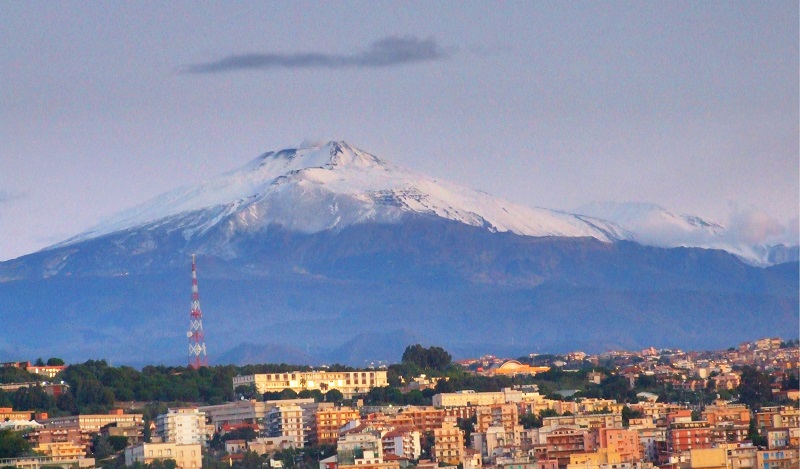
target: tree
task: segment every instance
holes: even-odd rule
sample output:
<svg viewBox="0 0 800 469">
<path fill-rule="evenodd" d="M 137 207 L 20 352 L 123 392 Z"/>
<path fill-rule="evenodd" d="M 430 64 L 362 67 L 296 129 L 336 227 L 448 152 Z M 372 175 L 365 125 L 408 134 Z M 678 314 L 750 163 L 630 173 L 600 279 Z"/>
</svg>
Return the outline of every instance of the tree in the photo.
<svg viewBox="0 0 800 469">
<path fill-rule="evenodd" d="M 47 360 L 46 366 L 61 366 L 65 365 L 65 363 L 63 359 L 55 357 L 52 357 Z"/>
<path fill-rule="evenodd" d="M 92 444 L 92 450 L 94 457 L 98 460 L 104 459 L 114 454 L 115 453 L 114 448 L 110 442 L 108 437 L 104 435 L 96 434 L 93 439 Z"/>
<path fill-rule="evenodd" d="M 533 413 L 525 413 L 519 416 L 519 423 L 526 429 L 537 428 L 541 428 L 543 424 L 541 418 L 537 416 Z"/>
<path fill-rule="evenodd" d="M 429 369 L 443 372 L 449 367 L 452 361 L 452 356 L 442 348 L 434 346 L 426 348 L 419 344 L 406 347 L 402 357 L 402 363 L 410 363 L 415 365 L 422 369 Z"/>
<path fill-rule="evenodd" d="M 470 442 L 470 435 L 474 432 L 474 428 L 477 422 L 477 416 L 473 415 L 473 416 L 467 419 L 457 418 L 457 425 L 464 433 L 464 441 L 468 443 Z"/>
<path fill-rule="evenodd" d="M 26 455 L 31 451 L 31 447 L 27 440 L 23 437 L 22 432 L 13 431 L 9 429 L 0 430 L 0 458 L 17 458 Z"/>
<path fill-rule="evenodd" d="M 756 410 L 772 401 L 772 392 L 769 375 L 758 370 L 752 367 L 747 366 L 742 369 L 741 380 L 739 388 L 739 400 L 752 409 Z"/>
<path fill-rule="evenodd" d="M 623 426 L 627 428 L 629 424 L 631 418 L 642 418 L 644 413 L 640 410 L 632 410 L 629 406 L 625 405 L 623 408 L 621 413 L 622 415 Z"/>
<path fill-rule="evenodd" d="M 338 405 L 344 400 L 343 394 L 337 389 L 330 389 L 325 395 L 325 401 L 334 403 Z"/>
<path fill-rule="evenodd" d="M 752 444 L 757 447 L 766 447 L 768 443 L 766 438 L 761 435 L 758 430 L 755 417 L 750 420 L 748 431 L 747 439 L 751 440 Z"/>
</svg>

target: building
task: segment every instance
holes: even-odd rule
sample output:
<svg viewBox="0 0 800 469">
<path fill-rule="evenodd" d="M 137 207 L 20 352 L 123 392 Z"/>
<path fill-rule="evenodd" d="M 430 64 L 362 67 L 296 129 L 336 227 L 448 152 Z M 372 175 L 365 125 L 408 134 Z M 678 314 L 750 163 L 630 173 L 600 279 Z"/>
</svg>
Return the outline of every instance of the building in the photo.
<svg viewBox="0 0 800 469">
<path fill-rule="evenodd" d="M 197 444 L 205 446 L 207 441 L 206 421 L 205 414 L 196 408 L 179 408 L 175 409 L 168 409 L 168 413 L 157 416 L 155 421 L 156 425 L 156 434 L 166 443 L 173 443 L 182 445 Z"/>
<path fill-rule="evenodd" d="M 335 444 L 339 437 L 339 429 L 350 421 L 360 419 L 359 410 L 343 407 L 337 408 L 322 408 L 317 411 L 314 416 L 314 426 L 310 440 L 317 444 Z"/>
<path fill-rule="evenodd" d="M 10 407 L 0 407 L 0 421 L 11 421 L 22 420 L 29 421 L 33 419 L 34 413 L 33 411 L 25 411 L 15 410 Z"/>
<path fill-rule="evenodd" d="M 304 446 L 307 438 L 307 433 L 304 423 L 303 410 L 299 405 L 293 404 L 278 404 L 270 409 L 265 420 L 265 430 L 268 437 L 282 437 L 289 441 L 292 446 L 296 448 L 300 448 Z"/>
<path fill-rule="evenodd" d="M 434 446 L 432 451 L 435 461 L 455 466 L 463 462 L 465 453 L 464 440 L 464 432 L 454 425 L 444 424 L 440 428 L 434 429 Z"/>
<path fill-rule="evenodd" d="M 477 392 L 470 390 L 464 390 L 451 393 L 443 393 L 437 394 L 432 397 L 432 402 L 433 406 L 438 408 L 443 407 L 454 407 L 483 406 L 497 404 L 503 404 L 508 402 L 506 390 L 499 392 Z"/>
<path fill-rule="evenodd" d="M 708 449 L 712 447 L 712 435 L 710 426 L 708 422 L 700 421 L 689 422 L 671 423 L 667 430 L 667 448 L 670 453 L 677 453 L 699 449 Z"/>
<path fill-rule="evenodd" d="M 549 431 L 545 436 L 547 452 L 547 459 L 557 460 L 560 467 L 569 464 L 571 455 L 577 453 L 582 453 L 587 452 L 586 445 L 587 435 L 587 431 L 573 426 L 568 427 L 558 427 Z"/>
<path fill-rule="evenodd" d="M 76 426 L 72 427 L 40 428 L 33 429 L 26 434 L 26 438 L 33 448 L 44 448 L 59 444 L 68 445 L 81 448 L 81 454 L 88 454 L 92 442 L 93 432 L 86 430 L 82 430 Z"/>
<path fill-rule="evenodd" d="M 35 374 L 51 379 L 55 377 L 59 373 L 68 367 L 65 365 L 36 365 L 32 366 L 29 366 L 25 369 L 30 373 Z"/>
<path fill-rule="evenodd" d="M 756 456 L 756 469 L 796 469 L 800 462 L 798 459 L 798 449 L 781 449 L 777 450 L 757 451 Z"/>
<path fill-rule="evenodd" d="M 513 404 L 497 404 L 493 405 L 476 407 L 476 422 L 475 431 L 480 432 L 485 432 L 488 427 L 493 426 L 497 426 L 505 428 L 508 433 L 513 433 L 519 421 L 517 406 Z"/>
<path fill-rule="evenodd" d="M 549 371 L 551 367 L 541 366 L 531 366 L 520 362 L 516 360 L 508 360 L 501 363 L 496 363 L 480 373 L 489 376 L 501 376 L 534 375 Z"/>
<path fill-rule="evenodd" d="M 288 389 L 298 392 L 305 390 L 318 390 L 324 393 L 333 389 L 339 390 L 345 397 L 349 398 L 355 395 L 365 393 L 375 387 L 388 387 L 387 372 L 379 370 L 368 370 L 366 371 L 340 372 L 312 371 L 305 372 L 297 371 L 282 373 L 272 373 L 237 376 L 233 378 L 233 387 L 253 385 L 259 393 L 278 392 Z"/>
<path fill-rule="evenodd" d="M 421 452 L 420 432 L 416 430 L 406 429 L 404 430 L 391 430 L 385 433 L 381 438 L 383 452 L 384 456 L 391 454 L 403 458 L 415 460 L 419 459 Z"/>
<path fill-rule="evenodd" d="M 314 398 L 296 398 L 298 399 L 275 400 L 269 400 L 262 402 L 254 400 L 244 400 L 231 403 L 209 406 L 198 407 L 200 411 L 205 413 L 208 419 L 217 431 L 224 425 L 259 424 L 264 421 L 268 413 L 275 405 L 282 404 L 296 404 L 302 406 L 309 404 L 314 404 Z"/>
<path fill-rule="evenodd" d="M 95 467 L 95 459 L 82 457 L 73 458 L 69 458 L 57 456 L 35 456 L 31 457 L 0 459 L 0 467 L 11 467 L 19 469 L 50 469 L 67 467 L 77 469 L 89 469 Z"/>
<path fill-rule="evenodd" d="M 609 453 L 614 453 L 619 455 L 619 462 L 636 462 L 642 459 L 638 432 L 634 430 L 614 428 L 600 428 L 596 430 L 598 444 L 600 448 L 605 450 Z"/>
<path fill-rule="evenodd" d="M 398 417 L 402 417 L 409 418 L 414 428 L 424 433 L 441 427 L 445 417 L 445 413 L 443 409 L 439 409 L 428 406 L 408 406 L 402 410 Z"/>
<path fill-rule="evenodd" d="M 622 416 L 621 413 L 604 413 L 600 414 L 585 414 L 550 417 L 546 417 L 542 419 L 543 424 L 543 428 L 555 428 L 561 426 L 575 426 L 588 429 L 605 427 L 606 428 L 623 428 Z"/>
<path fill-rule="evenodd" d="M 381 440 L 379 436 L 371 432 L 364 432 L 362 433 L 351 433 L 344 435 L 337 440 L 337 453 L 339 465 L 356 465 L 356 459 L 358 459 L 368 452 L 372 454 L 373 462 L 383 462 L 383 452 Z"/>
<path fill-rule="evenodd" d="M 143 433 L 144 428 L 143 425 L 137 425 L 131 422 L 116 422 L 102 427 L 100 430 L 101 435 L 110 436 L 126 437 L 128 444 L 134 444 L 144 442 Z"/>
<path fill-rule="evenodd" d="M 172 443 L 141 443 L 125 449 L 125 462 L 126 466 L 130 466 L 137 462 L 145 464 L 149 464 L 156 460 L 166 460 L 170 459 L 175 460 L 178 469 L 200 469 L 202 466 L 202 446 L 199 444 L 189 444 L 185 445 Z"/>
<path fill-rule="evenodd" d="M 125 414 L 122 409 L 114 409 L 108 414 L 87 414 L 49 418 L 39 421 L 49 428 L 76 427 L 80 429 L 95 433 L 99 432 L 101 428 L 107 425 L 116 423 L 136 425 L 143 425 L 143 414 Z"/>
<path fill-rule="evenodd" d="M 702 413 L 702 419 L 708 422 L 711 426 L 726 425 L 749 425 L 750 419 L 750 410 L 743 404 L 730 405 L 722 404 L 707 406 Z"/>
<path fill-rule="evenodd" d="M 33 451 L 40 453 L 45 456 L 60 458 L 73 459 L 84 457 L 86 454 L 86 448 L 82 445 L 69 441 L 59 442 L 40 443 L 33 447 Z"/>
</svg>

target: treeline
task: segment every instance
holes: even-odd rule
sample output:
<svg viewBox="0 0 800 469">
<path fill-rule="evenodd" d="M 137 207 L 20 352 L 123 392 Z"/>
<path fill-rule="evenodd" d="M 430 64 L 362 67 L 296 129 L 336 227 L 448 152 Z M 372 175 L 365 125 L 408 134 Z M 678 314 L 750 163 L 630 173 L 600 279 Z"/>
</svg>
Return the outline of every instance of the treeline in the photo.
<svg viewBox="0 0 800 469">
<path fill-rule="evenodd" d="M 104 360 L 89 360 L 83 363 L 69 366 L 56 377 L 55 381 L 62 381 L 69 385 L 69 390 L 55 398 L 47 394 L 41 386 L 24 387 L 12 392 L 0 391 L 0 407 L 12 407 L 16 409 L 42 411 L 55 415 L 86 413 L 106 413 L 121 402 L 200 403 L 212 405 L 232 401 L 237 398 L 232 387 L 233 376 L 260 373 L 280 373 L 298 370 L 311 370 L 309 366 L 298 366 L 283 364 L 269 364 L 238 366 L 233 365 L 196 368 L 167 366 L 147 366 L 140 370 L 128 366 L 112 367 Z M 38 382 L 42 378 L 17 368 L 0 368 L 0 382 L 7 383 L 18 382 Z M 330 371 L 353 371 L 353 368 L 341 365 L 329 366 Z"/>
</svg>

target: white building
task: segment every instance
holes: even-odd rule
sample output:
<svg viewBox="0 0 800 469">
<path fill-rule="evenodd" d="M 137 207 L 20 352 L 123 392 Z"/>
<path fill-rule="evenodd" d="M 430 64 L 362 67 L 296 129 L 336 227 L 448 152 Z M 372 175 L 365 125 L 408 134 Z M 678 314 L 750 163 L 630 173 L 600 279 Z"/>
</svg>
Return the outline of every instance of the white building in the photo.
<svg viewBox="0 0 800 469">
<path fill-rule="evenodd" d="M 265 426 L 268 436 L 273 437 L 283 437 L 289 441 L 295 448 L 299 448 L 303 447 L 307 439 L 307 435 L 303 417 L 303 410 L 299 405 L 293 404 L 278 404 L 268 411 L 266 418 Z"/>
<path fill-rule="evenodd" d="M 142 443 L 125 448 L 125 465 L 130 466 L 137 462 L 145 464 L 149 464 L 156 460 L 165 460 L 170 459 L 175 460 L 178 469 L 200 469 L 202 465 L 202 448 L 200 444 L 190 444 L 184 445 L 172 443 Z"/>
<path fill-rule="evenodd" d="M 201 412 L 196 408 L 181 408 L 177 409 L 169 409 L 167 414 L 157 415 L 156 422 L 156 433 L 164 443 L 187 444 L 199 444 L 205 446 L 207 441 L 206 422 L 205 413 Z"/>
</svg>

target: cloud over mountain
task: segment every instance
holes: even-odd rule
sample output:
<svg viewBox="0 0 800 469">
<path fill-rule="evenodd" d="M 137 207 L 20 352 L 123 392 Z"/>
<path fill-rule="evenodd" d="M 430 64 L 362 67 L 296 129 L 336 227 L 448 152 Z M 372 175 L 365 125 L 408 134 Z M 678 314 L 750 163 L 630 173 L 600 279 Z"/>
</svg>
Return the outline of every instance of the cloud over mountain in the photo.
<svg viewBox="0 0 800 469">
<path fill-rule="evenodd" d="M 447 59 L 452 54 L 441 47 L 433 38 L 421 39 L 414 36 L 389 36 L 372 43 L 364 50 L 349 54 L 335 54 L 319 52 L 271 53 L 254 53 L 230 55 L 215 61 L 187 65 L 180 70 L 180 74 L 203 74 L 250 70 L 299 69 L 318 68 L 337 69 L 360 68 L 381 68 L 421 62 Z"/>
</svg>

